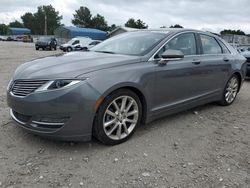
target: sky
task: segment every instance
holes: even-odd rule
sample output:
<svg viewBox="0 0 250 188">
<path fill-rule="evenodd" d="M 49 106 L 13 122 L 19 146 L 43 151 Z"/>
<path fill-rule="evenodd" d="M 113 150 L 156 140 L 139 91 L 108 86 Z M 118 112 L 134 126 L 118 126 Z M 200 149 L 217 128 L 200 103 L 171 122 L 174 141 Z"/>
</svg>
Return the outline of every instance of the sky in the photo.
<svg viewBox="0 0 250 188">
<path fill-rule="evenodd" d="M 204 30 L 214 32 L 218 32 L 224 29 L 240 29 L 249 34 L 250 32 L 250 19 L 249 15 L 250 11 L 250 4 L 249 0 L 29 0 L 0 0 L 0 23 L 4 23 L 7 24 L 12 21 L 17 20 L 21 21 L 20 16 L 27 12 L 36 12 L 38 6 L 51 4 L 63 17 L 62 23 L 66 25 L 72 25 L 71 21 L 73 18 L 73 14 L 80 6 L 84 6 L 88 7 L 93 15 L 99 14 L 103 15 L 108 22 L 109 25 L 114 24 L 122 26 L 129 18 L 141 19 L 151 28 L 158 28 L 162 26 L 168 26 L 176 24 L 180 24 L 186 28 L 190 28 Z"/>
</svg>

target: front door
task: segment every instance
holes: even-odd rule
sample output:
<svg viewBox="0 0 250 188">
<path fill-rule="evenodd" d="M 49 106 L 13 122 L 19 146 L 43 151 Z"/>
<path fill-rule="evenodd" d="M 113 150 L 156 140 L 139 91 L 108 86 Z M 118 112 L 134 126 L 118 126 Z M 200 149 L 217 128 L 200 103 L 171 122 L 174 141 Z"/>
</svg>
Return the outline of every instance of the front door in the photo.
<svg viewBox="0 0 250 188">
<path fill-rule="evenodd" d="M 204 63 L 203 65 L 200 58 L 200 54 L 198 54 L 197 41 L 194 33 L 190 32 L 188 33 L 184 33 L 177 36 L 171 40 L 156 54 L 155 59 L 160 58 L 162 53 L 168 49 L 180 50 L 184 53 L 184 57 L 182 60 L 174 61 L 168 61 L 165 65 L 155 64 L 156 83 L 155 98 L 155 106 L 153 110 L 154 111 L 169 109 L 173 108 L 177 106 L 197 99 L 209 94 L 212 88 L 208 88 L 213 84 L 209 84 L 209 78 L 207 77 L 212 77 L 212 72 L 204 68 Z"/>
</svg>

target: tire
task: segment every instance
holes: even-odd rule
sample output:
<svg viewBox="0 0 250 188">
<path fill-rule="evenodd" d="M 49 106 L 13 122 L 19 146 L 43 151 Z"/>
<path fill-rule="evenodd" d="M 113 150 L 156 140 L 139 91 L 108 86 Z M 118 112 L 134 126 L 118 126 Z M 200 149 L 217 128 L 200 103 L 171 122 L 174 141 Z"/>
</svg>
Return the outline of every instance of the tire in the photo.
<svg viewBox="0 0 250 188">
<path fill-rule="evenodd" d="M 71 52 L 73 49 L 71 47 L 67 47 L 67 52 Z"/>
<path fill-rule="evenodd" d="M 34 48 L 37 50 L 39 50 L 39 47 Z"/>
<path fill-rule="evenodd" d="M 139 98 L 135 93 L 130 90 L 126 89 L 120 89 L 111 94 L 105 98 L 103 102 L 99 108 L 96 115 L 94 123 L 93 134 L 98 140 L 107 145 L 116 145 L 124 142 L 130 138 L 134 133 L 136 129 L 141 122 L 142 114 L 142 105 Z"/>
<path fill-rule="evenodd" d="M 232 104 L 235 100 L 237 96 L 239 90 L 240 82 L 238 76 L 234 74 L 234 75 L 231 76 L 226 85 L 224 89 L 222 98 L 220 102 L 218 103 L 223 106 L 228 106 Z"/>
</svg>

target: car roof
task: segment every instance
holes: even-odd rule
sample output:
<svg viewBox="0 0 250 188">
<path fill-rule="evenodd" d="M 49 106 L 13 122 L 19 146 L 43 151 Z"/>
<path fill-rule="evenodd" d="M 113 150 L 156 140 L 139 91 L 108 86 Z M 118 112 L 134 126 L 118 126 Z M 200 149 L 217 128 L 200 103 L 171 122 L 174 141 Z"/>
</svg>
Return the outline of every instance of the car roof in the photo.
<svg viewBox="0 0 250 188">
<path fill-rule="evenodd" d="M 176 28 L 160 28 L 158 29 L 141 29 L 133 31 L 129 31 L 132 32 L 150 32 L 161 33 L 165 33 L 166 35 L 178 33 L 183 32 L 193 32 L 206 34 L 214 36 L 217 36 L 213 34 L 213 33 L 205 31 L 198 30 L 192 29 Z"/>
</svg>

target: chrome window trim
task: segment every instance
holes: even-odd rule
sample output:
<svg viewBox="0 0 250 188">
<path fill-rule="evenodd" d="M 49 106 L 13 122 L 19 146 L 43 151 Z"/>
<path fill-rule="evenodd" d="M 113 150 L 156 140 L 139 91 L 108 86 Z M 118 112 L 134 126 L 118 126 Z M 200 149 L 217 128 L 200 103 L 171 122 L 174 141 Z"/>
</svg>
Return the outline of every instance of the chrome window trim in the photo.
<svg viewBox="0 0 250 188">
<path fill-rule="evenodd" d="M 179 33 L 178 33 L 173 36 L 167 40 L 164 44 L 160 46 L 156 52 L 149 58 L 148 62 L 150 62 L 156 60 L 154 57 L 166 44 L 174 38 L 182 34 L 189 33 L 197 34 L 201 34 L 209 36 L 215 38 L 215 40 L 220 40 L 218 39 L 212 35 L 206 33 L 194 31 L 184 31 Z M 220 53 L 222 54 L 203 54 L 189 55 L 185 55 L 184 58 L 189 57 L 196 57 L 211 56 L 223 56 L 228 55 L 233 53 L 228 49 L 230 53 L 228 54 Z M 223 44 L 225 43 L 221 40 L 221 41 Z M 228 46 L 226 45 L 225 45 L 226 47 Z"/>
</svg>

